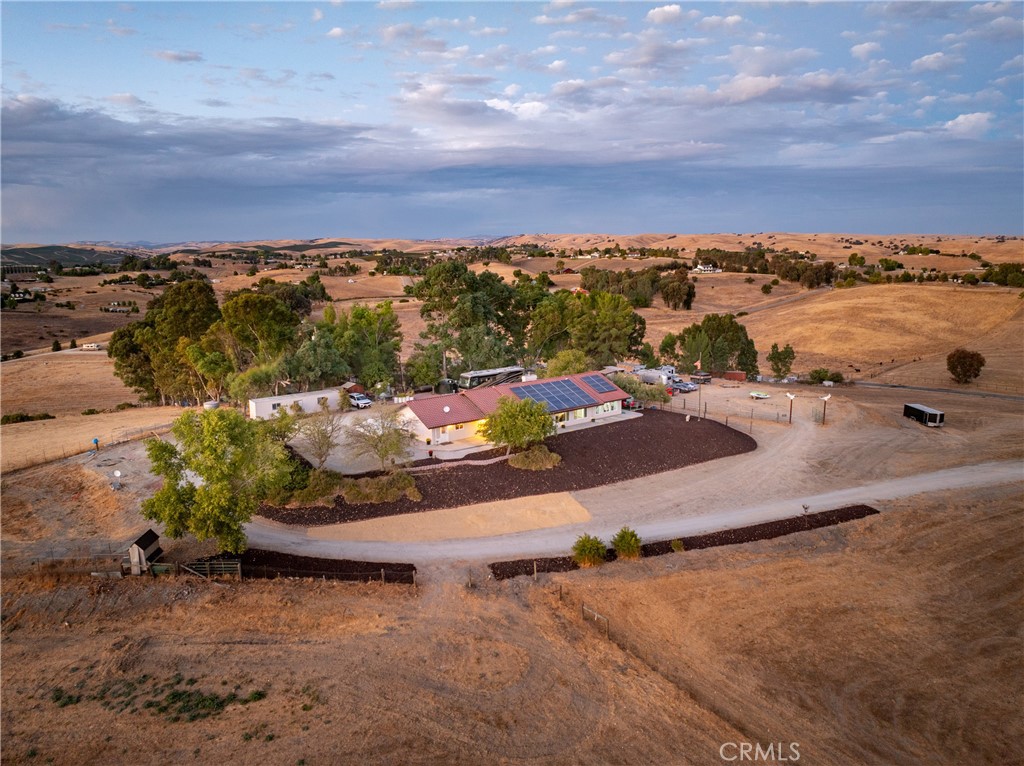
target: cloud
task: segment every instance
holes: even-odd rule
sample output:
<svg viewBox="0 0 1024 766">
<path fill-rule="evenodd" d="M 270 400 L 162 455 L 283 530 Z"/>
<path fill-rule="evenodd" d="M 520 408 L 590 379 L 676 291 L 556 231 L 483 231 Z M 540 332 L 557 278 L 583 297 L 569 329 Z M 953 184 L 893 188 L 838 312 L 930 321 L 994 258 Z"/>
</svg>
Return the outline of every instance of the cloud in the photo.
<svg viewBox="0 0 1024 766">
<path fill-rule="evenodd" d="M 326 34 L 327 37 L 336 39 L 344 37 L 346 33 L 342 27 L 332 27 Z"/>
<path fill-rule="evenodd" d="M 541 25 L 574 25 L 586 23 L 591 24 L 599 23 L 617 26 L 624 24 L 626 20 L 622 17 L 604 14 L 594 8 L 584 8 L 572 11 L 563 16 L 554 17 L 544 14 L 532 18 L 533 23 Z"/>
<path fill-rule="evenodd" d="M 951 33 L 941 39 L 946 43 L 977 39 L 995 42 L 1019 42 L 1024 35 L 1024 23 L 1021 19 L 1008 16 L 1001 16 L 978 27 L 971 28 L 959 33 Z"/>
<path fill-rule="evenodd" d="M 548 106 L 542 102 L 529 100 L 514 102 L 502 99 L 489 99 L 485 103 L 493 109 L 510 113 L 521 119 L 536 119 L 548 111 Z"/>
<path fill-rule="evenodd" d="M 125 92 L 123 93 L 116 93 L 106 97 L 105 100 L 118 106 L 137 107 L 141 107 L 148 106 L 148 103 L 131 93 Z"/>
<path fill-rule="evenodd" d="M 116 36 L 131 36 L 137 34 L 137 30 L 130 28 L 120 26 L 114 19 L 107 19 L 106 24 L 106 31 Z"/>
<path fill-rule="evenodd" d="M 651 30 L 634 36 L 636 43 L 632 48 L 609 52 L 603 59 L 606 63 L 620 68 L 620 71 L 629 72 L 643 79 L 647 79 L 665 72 L 674 72 L 691 63 L 696 48 L 704 44 L 704 39 L 688 39 L 668 40 L 659 32 Z"/>
<path fill-rule="evenodd" d="M 946 122 L 943 127 L 950 134 L 958 138 L 979 138 L 988 131 L 994 113 L 985 112 L 981 113 L 962 114 L 950 121 Z"/>
<path fill-rule="evenodd" d="M 732 29 L 737 27 L 743 22 L 743 18 L 738 15 L 731 15 L 724 17 L 715 15 L 702 18 L 697 24 L 697 27 L 703 30 L 709 30 Z"/>
<path fill-rule="evenodd" d="M 940 51 L 920 57 L 912 62 L 911 66 L 911 70 L 916 73 L 931 72 L 939 72 L 946 71 L 963 62 L 963 58 L 952 54 L 948 55 Z"/>
<path fill-rule="evenodd" d="M 821 55 L 816 51 L 808 48 L 786 49 L 772 48 L 764 46 L 738 46 L 731 46 L 727 59 L 735 68 L 738 73 L 748 75 L 761 75 L 784 74 Z"/>
<path fill-rule="evenodd" d="M 211 98 L 199 100 L 199 103 L 205 106 L 213 108 L 223 108 L 230 107 L 234 104 L 223 99 Z"/>
<path fill-rule="evenodd" d="M 853 57 L 865 61 L 869 60 L 882 51 L 882 46 L 876 42 L 866 42 L 855 45 L 850 48 L 850 52 Z"/>
<path fill-rule="evenodd" d="M 163 50 L 155 51 L 152 55 L 161 60 L 174 63 L 181 63 L 200 62 L 204 61 L 203 55 L 197 51 L 182 51 Z"/>
<path fill-rule="evenodd" d="M 411 8 L 415 6 L 415 2 L 412 0 L 382 0 L 377 3 L 377 8 L 384 10 L 402 10 Z"/>
<path fill-rule="evenodd" d="M 674 23 L 680 21 L 683 17 L 682 8 L 677 4 L 672 4 L 655 8 L 649 11 L 645 17 L 648 22 L 658 24 Z"/>
<path fill-rule="evenodd" d="M 551 73 L 556 74 L 560 73 L 566 70 L 568 63 L 566 60 L 561 59 L 555 60 L 546 66 L 546 70 Z"/>
<path fill-rule="evenodd" d="M 324 16 L 323 11 L 319 8 L 314 8 L 311 15 L 311 20 L 315 23 L 323 20 Z"/>
</svg>

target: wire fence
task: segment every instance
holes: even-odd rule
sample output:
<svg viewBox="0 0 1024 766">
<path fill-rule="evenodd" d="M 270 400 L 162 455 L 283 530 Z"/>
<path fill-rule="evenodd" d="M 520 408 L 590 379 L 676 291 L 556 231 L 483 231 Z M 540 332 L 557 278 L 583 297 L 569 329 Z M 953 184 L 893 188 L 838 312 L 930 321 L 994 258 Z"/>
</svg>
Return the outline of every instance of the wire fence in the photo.
<svg viewBox="0 0 1024 766">
<path fill-rule="evenodd" d="M 751 400 L 751 405 L 745 405 L 738 402 L 725 403 L 718 401 L 711 403 L 694 393 L 692 394 L 676 394 L 667 405 L 659 405 L 665 410 L 702 418 L 706 418 L 720 422 L 737 430 L 751 432 L 754 422 L 781 424 L 789 424 L 789 403 L 787 399 L 785 404 L 778 401 L 762 400 Z"/>
<path fill-rule="evenodd" d="M 79 455 L 98 451 L 91 442 L 76 441 L 59 444 L 48 444 L 29 453 L 11 456 L 5 450 L 0 468 L 3 472 L 15 471 Z M 93 438 L 98 439 L 100 453 L 105 448 L 151 436 L 158 436 L 170 430 L 172 422 L 162 424 L 131 428 L 121 428 Z"/>
</svg>

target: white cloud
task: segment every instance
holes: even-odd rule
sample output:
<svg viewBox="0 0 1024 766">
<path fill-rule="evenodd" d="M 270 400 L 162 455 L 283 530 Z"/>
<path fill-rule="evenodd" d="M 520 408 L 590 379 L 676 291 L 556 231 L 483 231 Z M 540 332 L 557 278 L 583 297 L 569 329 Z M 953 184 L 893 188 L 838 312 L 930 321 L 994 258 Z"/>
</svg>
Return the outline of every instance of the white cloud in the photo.
<svg viewBox="0 0 1024 766">
<path fill-rule="evenodd" d="M 911 70 L 916 73 L 927 72 L 936 72 L 945 71 L 962 62 L 962 58 L 952 55 L 948 55 L 940 51 L 920 57 L 912 62 L 911 66 Z"/>
<path fill-rule="evenodd" d="M 552 62 L 546 67 L 547 71 L 553 73 L 560 73 L 564 71 L 567 67 L 567 61 L 559 59 Z"/>
<path fill-rule="evenodd" d="M 342 38 L 345 34 L 345 30 L 341 27 L 334 27 L 326 33 L 326 36 L 330 38 Z"/>
<path fill-rule="evenodd" d="M 502 99 L 490 99 L 484 102 L 493 109 L 510 113 L 521 119 L 534 119 L 539 117 L 543 114 L 548 111 L 548 106 L 541 102 L 530 100 L 526 101 L 514 102 Z"/>
<path fill-rule="evenodd" d="M 726 29 L 732 29 L 743 22 L 743 18 L 738 15 L 730 15 L 726 17 L 715 15 L 705 17 L 696 25 L 700 28 L 705 30 Z"/>
<path fill-rule="evenodd" d="M 670 23 L 679 21 L 683 16 L 681 7 L 675 4 L 655 8 L 649 11 L 646 16 L 646 21 L 657 24 Z"/>
<path fill-rule="evenodd" d="M 979 138 L 989 129 L 990 123 L 994 115 L 989 112 L 979 113 L 963 114 L 945 123 L 944 128 L 947 132 L 958 138 Z"/>
<path fill-rule="evenodd" d="M 881 45 L 876 42 L 867 42 L 855 45 L 850 48 L 851 55 L 858 59 L 865 61 L 869 60 L 881 51 Z"/>
<path fill-rule="evenodd" d="M 197 51 L 180 51 L 162 50 L 152 53 L 156 58 L 173 63 L 179 63 L 200 62 L 204 60 L 203 55 Z"/>
<path fill-rule="evenodd" d="M 311 18 L 314 23 L 321 21 L 324 17 L 323 11 L 318 8 L 314 8 Z"/>
<path fill-rule="evenodd" d="M 1014 4 L 1006 2 L 988 2 L 975 5 L 970 8 L 970 12 L 976 14 L 981 14 L 992 15 L 999 14 L 1001 15 L 1012 11 Z"/>
<path fill-rule="evenodd" d="M 800 65 L 818 57 L 819 53 L 812 49 L 806 48 L 788 49 L 772 48 L 764 46 L 742 46 L 738 45 L 731 47 L 727 58 L 733 65 L 738 73 L 749 75 L 762 75 L 783 74 L 791 71 Z"/>
</svg>

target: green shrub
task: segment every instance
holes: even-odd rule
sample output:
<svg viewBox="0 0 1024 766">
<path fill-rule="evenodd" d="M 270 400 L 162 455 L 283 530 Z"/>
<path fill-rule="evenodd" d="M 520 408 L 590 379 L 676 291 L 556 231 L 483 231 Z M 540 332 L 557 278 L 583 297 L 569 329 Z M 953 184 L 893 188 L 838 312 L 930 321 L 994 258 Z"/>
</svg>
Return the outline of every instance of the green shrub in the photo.
<svg viewBox="0 0 1024 766">
<path fill-rule="evenodd" d="M 612 546 L 615 550 L 618 557 L 622 558 L 631 559 L 639 558 L 641 555 L 641 540 L 638 534 L 633 530 L 625 526 L 612 538 Z"/>
<path fill-rule="evenodd" d="M 292 501 L 301 504 L 313 504 L 332 497 L 338 493 L 338 489 L 345 478 L 339 473 L 324 469 L 314 469 L 309 473 L 307 486 L 292 493 Z"/>
<path fill-rule="evenodd" d="M 605 560 L 607 549 L 604 543 L 598 538 L 584 533 L 577 539 L 572 548 L 573 558 L 581 568 L 600 566 Z"/>
<path fill-rule="evenodd" d="M 84 417 L 85 416 L 100 414 L 100 411 L 94 408 L 90 408 L 85 410 L 81 413 Z"/>
<path fill-rule="evenodd" d="M 553 468 L 561 462 L 561 456 L 551 452 L 543 445 L 535 445 L 528 450 L 512 455 L 507 462 L 513 468 L 536 471 L 545 470 Z"/>
<path fill-rule="evenodd" d="M 32 415 L 22 412 L 18 412 L 0 416 L 0 425 L 26 422 L 42 420 L 54 419 L 54 417 L 48 413 L 43 413 Z"/>
<path fill-rule="evenodd" d="M 128 402 L 122 402 L 115 406 L 115 411 L 122 411 L 128 409 L 134 408 L 138 405 Z"/>
<path fill-rule="evenodd" d="M 682 539 L 677 538 L 672 540 L 670 544 L 673 551 L 678 553 L 686 550 L 685 545 Z"/>
<path fill-rule="evenodd" d="M 344 479 L 340 485 L 341 494 L 348 504 L 370 503 L 393 502 L 404 496 L 411 500 L 417 501 L 423 498 L 416 488 L 414 479 L 410 474 L 400 471 L 382 476 L 354 479 Z"/>
</svg>

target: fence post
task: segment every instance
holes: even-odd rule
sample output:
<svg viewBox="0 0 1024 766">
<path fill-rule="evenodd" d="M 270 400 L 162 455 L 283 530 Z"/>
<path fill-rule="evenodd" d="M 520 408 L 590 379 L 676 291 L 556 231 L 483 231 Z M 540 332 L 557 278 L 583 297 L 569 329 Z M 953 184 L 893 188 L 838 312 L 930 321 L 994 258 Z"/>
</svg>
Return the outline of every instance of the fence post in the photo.
<svg viewBox="0 0 1024 766">
<path fill-rule="evenodd" d="M 385 577 L 385 570 L 383 567 L 381 570 L 381 580 L 383 585 L 386 582 Z"/>
<path fill-rule="evenodd" d="M 414 587 L 414 590 L 418 591 L 418 587 L 416 579 L 416 571 L 415 568 L 412 572 L 412 583 Z"/>
<path fill-rule="evenodd" d="M 535 559 L 533 562 L 533 578 L 536 582 L 538 573 L 537 570 L 537 562 Z"/>
</svg>

